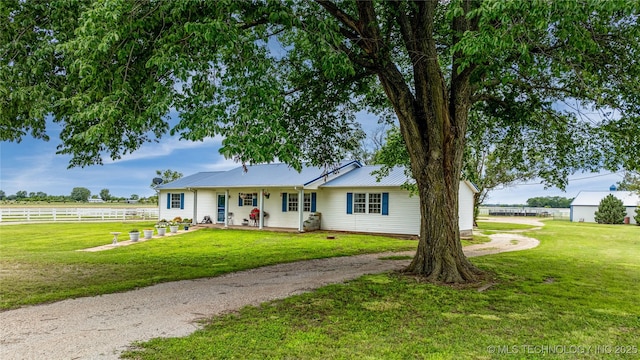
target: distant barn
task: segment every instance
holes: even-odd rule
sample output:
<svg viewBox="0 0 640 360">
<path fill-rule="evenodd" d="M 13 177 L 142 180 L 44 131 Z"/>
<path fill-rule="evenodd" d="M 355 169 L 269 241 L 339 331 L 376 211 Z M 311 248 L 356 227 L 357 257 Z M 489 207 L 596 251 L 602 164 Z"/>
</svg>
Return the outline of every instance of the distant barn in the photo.
<svg viewBox="0 0 640 360">
<path fill-rule="evenodd" d="M 629 222 L 631 224 L 637 224 L 634 218 L 636 209 L 640 204 L 640 196 L 634 192 L 628 191 L 615 191 L 615 186 L 609 191 L 581 191 L 572 202 L 570 208 L 570 218 L 572 222 L 595 222 L 595 211 L 597 211 L 600 203 L 605 197 L 611 194 L 622 201 L 626 209 L 625 222 Z"/>
</svg>

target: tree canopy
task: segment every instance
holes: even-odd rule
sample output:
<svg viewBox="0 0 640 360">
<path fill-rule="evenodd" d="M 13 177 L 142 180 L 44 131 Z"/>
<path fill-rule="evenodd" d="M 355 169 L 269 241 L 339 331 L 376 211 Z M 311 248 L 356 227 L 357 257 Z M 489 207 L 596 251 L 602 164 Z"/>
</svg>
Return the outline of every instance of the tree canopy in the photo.
<svg viewBox="0 0 640 360">
<path fill-rule="evenodd" d="M 468 129 L 483 129 L 501 134 L 501 139 L 521 149 L 509 154 L 516 169 L 534 170 L 549 182 L 562 185 L 573 170 L 640 168 L 640 89 L 638 2 L 626 0 L 505 1 L 477 0 L 426 1 L 271 0 L 243 1 L 176 1 L 112 0 L 56 1 L 4 0 L 0 4 L 0 139 L 18 141 L 28 134 L 46 139 L 46 116 L 63 125 L 59 153 L 72 155 L 71 167 L 101 163 L 103 156 L 117 158 L 169 132 L 194 141 L 219 134 L 224 137 L 221 153 L 243 163 L 282 161 L 298 169 L 304 160 L 316 164 L 334 164 L 356 147 L 363 135 L 354 117 L 360 110 L 396 118 L 421 203 L 421 237 L 416 256 L 408 270 L 433 280 L 451 282 L 473 281 L 479 272 L 462 254 L 457 225 L 458 185 Z M 180 115 L 180 122 L 170 130 L 166 116 L 175 109 Z M 485 116 L 470 117 L 472 109 Z"/>
<path fill-rule="evenodd" d="M 171 170 L 172 169 L 168 169 L 163 171 L 161 170 L 156 170 L 156 174 L 161 180 L 162 178 L 162 183 L 165 184 L 179 179 L 183 177 L 183 174 L 177 171 Z M 152 182 L 150 186 L 150 187 L 154 189 L 158 185 Z"/>
<path fill-rule="evenodd" d="M 626 172 L 623 178 L 617 185 L 617 189 L 621 191 L 634 191 L 640 194 L 640 173 Z"/>
</svg>

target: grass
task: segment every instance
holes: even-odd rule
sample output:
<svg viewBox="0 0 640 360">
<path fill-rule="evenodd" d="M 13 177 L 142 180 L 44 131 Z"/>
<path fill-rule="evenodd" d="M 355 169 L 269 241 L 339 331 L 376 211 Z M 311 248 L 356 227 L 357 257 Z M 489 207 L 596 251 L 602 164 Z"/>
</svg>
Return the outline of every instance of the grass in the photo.
<svg viewBox="0 0 640 360">
<path fill-rule="evenodd" d="M 530 230 L 538 227 L 533 225 L 519 224 L 510 223 L 488 222 L 478 221 L 478 229 L 483 232 L 490 231 L 496 232 L 497 231 L 503 231 Z"/>
<path fill-rule="evenodd" d="M 308 259 L 390 251 L 415 250 L 417 242 L 386 237 L 349 234 L 338 234 L 334 240 L 326 240 L 326 233 L 318 232 L 303 234 L 266 232 L 243 230 L 206 229 L 100 252 L 81 252 L 76 250 L 112 243 L 111 231 L 121 231 L 120 240 L 125 240 L 128 231 L 134 228 L 141 229 L 152 227 L 152 223 L 135 222 L 131 223 L 71 223 L 8 225 L 0 226 L 0 309 L 11 309 L 21 306 L 83 296 L 90 296 L 133 289 L 163 282 L 214 276 L 230 272 L 273 264 Z"/>
<path fill-rule="evenodd" d="M 321 359 L 431 359 L 556 358 L 565 359 L 638 358 L 640 332 L 640 227 L 569 223 L 549 221 L 542 230 L 523 234 L 541 239 L 541 245 L 535 249 L 476 258 L 471 260 L 491 275 L 487 283 L 461 287 L 441 286 L 423 283 L 413 278 L 391 274 L 369 275 L 345 284 L 328 286 L 313 292 L 253 307 L 246 307 L 236 313 L 210 319 L 205 328 L 187 337 L 153 340 L 126 354 L 126 358 L 141 359 L 261 359 L 266 358 Z"/>
</svg>

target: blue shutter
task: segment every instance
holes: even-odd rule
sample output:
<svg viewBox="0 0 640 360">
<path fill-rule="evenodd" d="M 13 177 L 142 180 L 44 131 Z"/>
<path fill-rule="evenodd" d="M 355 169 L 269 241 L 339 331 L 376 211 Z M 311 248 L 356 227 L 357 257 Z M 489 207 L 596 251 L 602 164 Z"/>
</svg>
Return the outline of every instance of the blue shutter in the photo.
<svg viewBox="0 0 640 360">
<path fill-rule="evenodd" d="M 184 209 L 184 193 L 181 193 L 180 196 L 180 209 Z"/>
<path fill-rule="evenodd" d="M 252 204 L 254 207 L 258 205 L 258 197 L 257 199 L 258 194 L 256 193 L 254 193 L 253 196 L 253 204 Z"/>
<path fill-rule="evenodd" d="M 171 207 L 171 193 L 167 193 L 167 209 L 170 209 Z"/>
<path fill-rule="evenodd" d="M 311 194 L 311 212 L 316 212 L 316 193 L 314 192 L 312 193 Z"/>
<path fill-rule="evenodd" d="M 238 199 L 238 206 L 243 206 L 243 200 L 240 193 L 239 192 Z"/>
<path fill-rule="evenodd" d="M 346 213 L 348 214 L 352 214 L 353 202 L 353 193 L 347 193 L 347 206 Z"/>
<path fill-rule="evenodd" d="M 282 212 L 287 212 L 288 205 L 287 198 L 287 193 L 282 193 Z"/>
<path fill-rule="evenodd" d="M 382 195 L 382 215 L 389 215 L 389 208 L 388 210 L 389 204 L 389 193 L 383 192 Z"/>
</svg>

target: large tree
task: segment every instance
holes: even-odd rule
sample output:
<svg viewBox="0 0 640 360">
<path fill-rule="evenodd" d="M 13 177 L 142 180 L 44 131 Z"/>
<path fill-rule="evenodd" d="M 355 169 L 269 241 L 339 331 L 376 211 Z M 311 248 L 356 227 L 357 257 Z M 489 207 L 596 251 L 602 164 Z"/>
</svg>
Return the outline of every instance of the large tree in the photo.
<svg viewBox="0 0 640 360">
<path fill-rule="evenodd" d="M 538 134 L 536 147 L 566 155 L 532 159 L 539 163 L 555 160 L 562 171 L 548 175 L 561 183 L 573 169 L 621 168 L 638 169 L 640 161 L 639 82 L 638 2 L 629 0 L 505 1 L 476 0 L 386 1 L 315 0 L 193 1 L 104 0 L 64 1 L 5 0 L 0 3 L 0 131 L 1 140 L 19 140 L 28 133 L 44 138 L 47 114 L 63 125 L 59 153 L 72 155 L 71 166 L 100 163 L 104 155 L 116 158 L 168 132 L 167 114 L 174 109 L 180 113 L 180 123 L 169 131 L 196 141 L 220 133 L 224 138 L 222 153 L 243 163 L 283 161 L 299 169 L 302 161 L 331 165 L 357 146 L 360 138 L 354 116 L 357 111 L 394 112 L 406 146 L 421 205 L 421 232 L 418 250 L 408 270 L 434 281 L 462 282 L 475 280 L 480 271 L 464 257 L 459 239 L 457 215 L 458 187 L 471 107 L 483 107 L 497 120 L 493 126 L 525 144 L 531 134 Z M 579 118 L 557 105 L 562 99 L 583 107 L 616 110 L 603 120 Z M 531 111 L 535 116 L 519 116 Z"/>
</svg>

